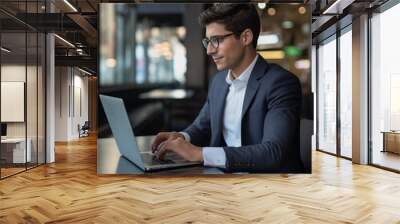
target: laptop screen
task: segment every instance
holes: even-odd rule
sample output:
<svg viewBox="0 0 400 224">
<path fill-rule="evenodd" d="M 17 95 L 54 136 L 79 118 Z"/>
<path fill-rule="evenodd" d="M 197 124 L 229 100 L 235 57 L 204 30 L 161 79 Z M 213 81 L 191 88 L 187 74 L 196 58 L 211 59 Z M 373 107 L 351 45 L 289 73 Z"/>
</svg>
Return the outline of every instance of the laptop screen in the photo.
<svg viewBox="0 0 400 224">
<path fill-rule="evenodd" d="M 121 154 L 133 162 L 139 167 L 144 168 L 144 166 L 137 144 L 124 104 L 122 99 L 114 97 L 103 95 L 99 95 L 105 113 L 110 125 L 112 133 L 115 138 L 118 148 Z"/>
</svg>

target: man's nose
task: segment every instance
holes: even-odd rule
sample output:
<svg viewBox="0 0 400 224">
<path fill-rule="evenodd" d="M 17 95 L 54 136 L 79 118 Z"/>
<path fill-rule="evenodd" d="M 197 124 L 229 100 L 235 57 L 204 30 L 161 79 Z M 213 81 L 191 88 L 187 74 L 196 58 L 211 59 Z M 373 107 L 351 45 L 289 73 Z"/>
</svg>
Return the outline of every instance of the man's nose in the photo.
<svg viewBox="0 0 400 224">
<path fill-rule="evenodd" d="M 211 43 L 208 43 L 207 48 L 207 55 L 211 55 L 216 53 L 217 49 L 215 48 L 214 47 Z"/>
</svg>

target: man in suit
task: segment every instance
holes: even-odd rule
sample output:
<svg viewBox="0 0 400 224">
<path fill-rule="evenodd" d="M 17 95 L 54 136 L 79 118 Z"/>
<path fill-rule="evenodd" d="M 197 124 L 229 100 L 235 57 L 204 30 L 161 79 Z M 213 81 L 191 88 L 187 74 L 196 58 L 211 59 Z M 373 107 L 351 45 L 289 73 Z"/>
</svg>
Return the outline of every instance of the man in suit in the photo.
<svg viewBox="0 0 400 224">
<path fill-rule="evenodd" d="M 260 32 L 260 23 L 258 14 L 253 4 L 216 4 L 200 14 L 199 21 L 206 29 L 206 38 L 202 39 L 208 55 L 212 57 L 219 71 L 216 75 L 209 89 L 207 100 L 194 122 L 182 132 L 162 132 L 158 134 L 152 146 L 152 151 L 162 159 L 167 152 L 174 152 L 190 161 L 201 161 L 206 166 L 218 167 L 230 172 L 288 172 L 292 173 L 303 172 L 303 168 L 300 157 L 299 140 L 299 127 L 302 95 L 301 88 L 298 78 L 294 75 L 277 65 L 267 63 L 256 51 L 257 40 Z"/>
</svg>

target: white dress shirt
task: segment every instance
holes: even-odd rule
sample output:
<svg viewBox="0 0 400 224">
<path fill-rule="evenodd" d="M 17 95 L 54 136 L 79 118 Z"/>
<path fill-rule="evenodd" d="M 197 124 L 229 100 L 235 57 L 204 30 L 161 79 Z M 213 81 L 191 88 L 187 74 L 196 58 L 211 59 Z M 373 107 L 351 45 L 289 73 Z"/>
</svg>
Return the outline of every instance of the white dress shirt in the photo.
<svg viewBox="0 0 400 224">
<path fill-rule="evenodd" d="M 229 87 L 228 93 L 226 99 L 224 112 L 223 119 L 223 135 L 225 142 L 227 146 L 236 147 L 242 146 L 241 137 L 241 130 L 242 112 L 243 104 L 247 86 L 248 81 L 250 77 L 252 71 L 258 58 L 258 54 L 250 65 L 235 79 L 231 73 L 231 70 L 229 70 L 226 78 L 226 82 L 228 83 Z M 202 151 L 204 163 L 204 166 L 209 166 L 225 168 L 226 158 L 225 152 L 222 147 L 203 147 Z M 181 132 L 184 136 L 187 141 L 190 141 L 190 137 L 188 133 Z"/>
</svg>

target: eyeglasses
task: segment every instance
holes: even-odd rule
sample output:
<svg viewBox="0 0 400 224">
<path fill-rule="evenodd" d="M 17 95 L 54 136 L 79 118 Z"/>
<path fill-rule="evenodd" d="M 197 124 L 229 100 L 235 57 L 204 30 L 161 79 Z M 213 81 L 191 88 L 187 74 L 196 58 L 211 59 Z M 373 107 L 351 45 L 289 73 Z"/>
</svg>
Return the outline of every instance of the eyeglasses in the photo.
<svg viewBox="0 0 400 224">
<path fill-rule="evenodd" d="M 206 38 L 205 37 L 202 41 L 203 46 L 207 49 L 209 43 L 211 43 L 211 44 L 215 49 L 219 47 L 220 42 L 222 42 L 225 38 L 234 34 L 235 33 L 228 33 L 230 34 L 223 35 L 219 35 L 210 37 L 210 39 Z"/>
</svg>

